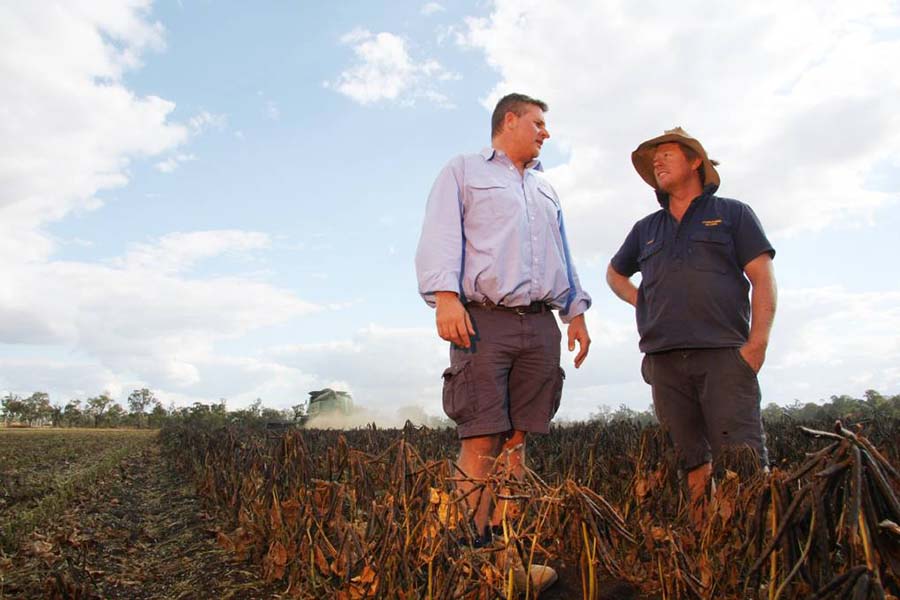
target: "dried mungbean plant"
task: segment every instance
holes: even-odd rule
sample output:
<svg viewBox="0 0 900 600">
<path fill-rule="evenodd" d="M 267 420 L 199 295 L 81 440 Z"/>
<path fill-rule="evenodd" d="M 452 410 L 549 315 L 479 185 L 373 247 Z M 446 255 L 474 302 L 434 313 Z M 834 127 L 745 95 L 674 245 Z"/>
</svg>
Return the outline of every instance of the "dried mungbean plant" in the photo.
<svg viewBox="0 0 900 600">
<path fill-rule="evenodd" d="M 707 504 L 705 524 L 698 531 L 692 523 L 682 474 L 664 432 L 657 427 L 622 423 L 590 423 L 554 428 L 549 435 L 529 438 L 529 466 L 523 478 L 514 478 L 500 468 L 486 480 L 473 480 L 453 466 L 458 443 L 453 432 L 408 426 L 401 430 L 361 429 L 341 432 L 297 429 L 274 434 L 243 428 L 206 430 L 175 426 L 162 433 L 172 461 L 195 481 L 200 495 L 220 515 L 219 541 L 239 559 L 254 562 L 268 580 L 284 586 L 285 598 L 509 598 L 512 593 L 507 565 L 512 551 L 525 563 L 551 564 L 561 572 L 561 587 L 587 600 L 606 599 L 613 581 L 628 583 L 639 597 L 668 599 L 685 598 L 897 598 L 900 594 L 900 514 L 896 424 L 880 423 L 869 440 L 858 428 L 785 425 L 769 427 L 770 451 L 777 460 L 771 472 L 762 472 L 752 451 L 739 449 L 722 458 Z M 470 481 L 473 495 L 486 493 L 506 503 L 500 539 L 484 548 L 472 547 L 475 535 L 466 501 L 455 490 L 460 479 Z"/>
</svg>

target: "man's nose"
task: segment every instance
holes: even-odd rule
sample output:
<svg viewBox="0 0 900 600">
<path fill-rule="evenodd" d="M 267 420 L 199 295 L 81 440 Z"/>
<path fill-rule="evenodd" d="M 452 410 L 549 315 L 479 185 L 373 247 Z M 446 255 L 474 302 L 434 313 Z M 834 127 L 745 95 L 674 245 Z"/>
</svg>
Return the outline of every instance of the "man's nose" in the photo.
<svg viewBox="0 0 900 600">
<path fill-rule="evenodd" d="M 546 129 L 542 129 L 541 133 L 543 138 L 544 139 L 548 139 L 550 136 L 549 131 Z"/>
</svg>

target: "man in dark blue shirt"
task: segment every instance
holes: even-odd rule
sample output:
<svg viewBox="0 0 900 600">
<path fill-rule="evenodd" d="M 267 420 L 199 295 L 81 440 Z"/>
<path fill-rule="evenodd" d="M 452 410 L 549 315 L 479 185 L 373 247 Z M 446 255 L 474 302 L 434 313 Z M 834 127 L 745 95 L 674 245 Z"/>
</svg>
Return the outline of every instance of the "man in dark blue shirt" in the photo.
<svg viewBox="0 0 900 600">
<path fill-rule="evenodd" d="M 671 436 L 683 468 L 687 471 L 694 520 L 699 525 L 704 513 L 704 497 L 710 480 L 712 460 L 726 447 L 748 445 L 756 451 L 763 466 L 768 462 L 760 411 L 760 392 L 757 375 L 763 364 L 776 306 L 776 289 L 772 261 L 775 253 L 751 207 L 738 201 L 715 196 L 721 178 L 701 144 L 679 127 L 639 145 L 632 155 L 632 162 L 642 178 L 655 189 L 660 209 L 637 222 L 608 266 L 607 281 L 616 296 L 635 306 L 641 351 L 645 353 L 641 374 L 651 386 L 656 414 Z M 642 273 L 639 288 L 629 280 L 638 270 Z"/>
</svg>

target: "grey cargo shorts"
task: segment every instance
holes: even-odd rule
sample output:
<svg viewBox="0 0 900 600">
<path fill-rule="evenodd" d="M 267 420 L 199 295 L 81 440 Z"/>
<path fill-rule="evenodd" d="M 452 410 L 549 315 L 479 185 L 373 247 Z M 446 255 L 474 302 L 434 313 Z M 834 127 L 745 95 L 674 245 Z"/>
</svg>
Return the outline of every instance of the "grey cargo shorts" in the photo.
<svg viewBox="0 0 900 600">
<path fill-rule="evenodd" d="M 458 436 L 462 438 L 503 433 L 513 429 L 533 433 L 548 433 L 550 421 L 559 408 L 565 374 L 560 365 L 560 350 L 561 332 L 552 311 L 521 315 L 511 312 L 485 308 L 477 304 L 468 304 L 467 308 L 476 333 L 468 350 L 451 344 L 449 366 L 443 373 L 443 407 L 445 412 L 457 425 Z"/>
<path fill-rule="evenodd" d="M 769 464 L 760 409 L 761 393 L 756 373 L 739 353 L 738 348 L 710 348 L 706 349 L 679 349 L 645 355 L 641 369 L 644 380 L 651 385 L 654 407 L 658 418 L 671 437 L 683 468 L 690 470 L 718 457 L 724 448 L 747 445 L 756 451 L 762 466 Z"/>
</svg>

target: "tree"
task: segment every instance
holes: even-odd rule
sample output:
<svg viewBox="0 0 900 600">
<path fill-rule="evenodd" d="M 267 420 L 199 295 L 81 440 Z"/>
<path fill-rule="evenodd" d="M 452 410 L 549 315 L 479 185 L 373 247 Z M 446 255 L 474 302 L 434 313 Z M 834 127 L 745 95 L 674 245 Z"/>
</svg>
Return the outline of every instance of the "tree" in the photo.
<svg viewBox="0 0 900 600">
<path fill-rule="evenodd" d="M 138 389 L 134 390 L 129 396 L 127 400 L 130 412 L 137 417 L 138 427 L 143 427 L 145 423 L 145 410 L 149 407 L 156 401 L 154 394 L 147 388 Z"/>
<path fill-rule="evenodd" d="M 18 396 L 11 394 L 7 394 L 0 402 L 5 422 L 8 426 L 12 422 L 17 421 L 22 422 L 25 411 L 25 405 Z"/>
<path fill-rule="evenodd" d="M 159 401 L 155 401 L 155 402 L 148 418 L 150 427 L 159 428 L 164 424 L 168 416 L 167 411 Z"/>
<path fill-rule="evenodd" d="M 62 414 L 63 423 L 67 426 L 72 427 L 85 425 L 84 424 L 85 415 L 81 409 L 81 400 L 70 400 L 63 409 Z"/>
<path fill-rule="evenodd" d="M 52 420 L 53 408 L 50 402 L 48 393 L 43 392 L 35 392 L 23 401 L 25 405 L 25 420 L 30 424 L 45 424 Z"/>
<path fill-rule="evenodd" d="M 110 427 L 116 427 L 122 424 L 123 421 L 127 414 L 123 407 L 114 401 L 107 409 L 105 420 Z"/>
<path fill-rule="evenodd" d="M 611 419 L 613 412 L 610 406 L 606 404 L 602 404 L 598 406 L 597 411 L 590 413 L 588 419 L 591 421 L 598 421 L 602 423 L 609 423 Z"/>
<path fill-rule="evenodd" d="M 113 400 L 106 392 L 96 397 L 88 398 L 87 403 L 88 407 L 87 411 L 92 416 L 93 420 L 94 426 L 99 426 L 104 420 L 104 414 L 113 402 Z"/>
</svg>

